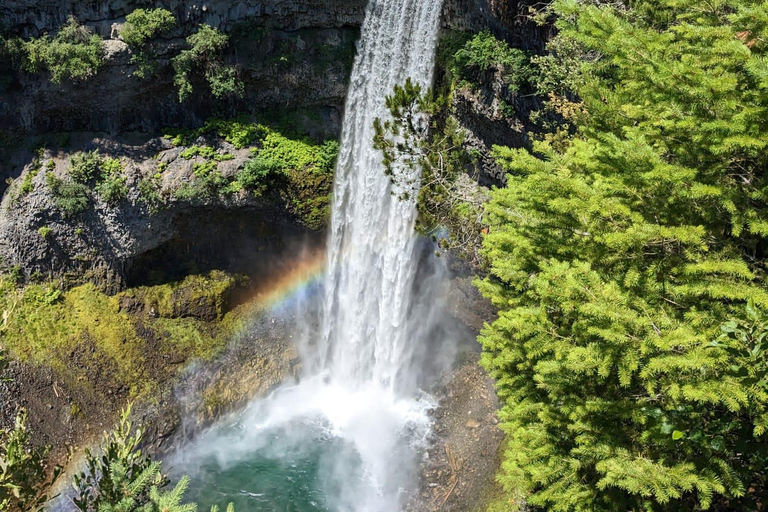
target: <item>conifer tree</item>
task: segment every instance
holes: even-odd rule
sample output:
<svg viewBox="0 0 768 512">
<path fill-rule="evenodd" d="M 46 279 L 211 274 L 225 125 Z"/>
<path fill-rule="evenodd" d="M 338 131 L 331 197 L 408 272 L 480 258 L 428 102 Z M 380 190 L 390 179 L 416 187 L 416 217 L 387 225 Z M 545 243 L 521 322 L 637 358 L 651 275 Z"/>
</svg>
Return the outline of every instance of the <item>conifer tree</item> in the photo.
<svg viewBox="0 0 768 512">
<path fill-rule="evenodd" d="M 556 0 L 551 11 L 557 18 L 560 47 L 575 49 L 579 55 L 578 78 L 566 96 L 551 95 L 552 101 L 568 104 L 575 135 L 544 138 L 531 151 L 496 148 L 497 157 L 510 174 L 507 187 L 495 191 L 487 209 L 490 232 L 483 243 L 491 274 L 478 285 L 500 310 L 499 318 L 483 331 L 484 363 L 497 380 L 504 407 L 500 415 L 509 439 L 500 480 L 508 489 L 520 492 L 532 506 L 554 511 L 678 511 L 717 508 L 752 511 L 765 504 L 768 457 L 768 403 L 765 350 L 768 292 L 765 283 L 768 225 L 768 64 L 768 3 L 742 0 L 668 0 L 602 3 L 598 1 Z"/>
<path fill-rule="evenodd" d="M 51 486 L 60 473 L 60 469 L 57 465 L 49 474 L 45 461 L 48 452 L 47 448 L 36 447 L 31 444 L 30 435 L 26 425 L 27 415 L 24 410 L 16 417 L 14 428 L 9 430 L 0 429 L 0 510 L 11 512 L 34 512 L 41 511 L 50 497 L 45 493 L 45 489 Z M 0 349 L 0 375 L 4 367 L 3 353 Z"/>
<path fill-rule="evenodd" d="M 142 454 L 140 447 L 143 436 L 141 429 L 134 430 L 129 418 L 130 414 L 130 406 L 123 411 L 116 429 L 105 435 L 100 457 L 86 450 L 86 461 L 87 469 L 74 477 L 74 486 L 76 494 L 73 498 L 74 505 L 82 512 L 197 512 L 197 504 L 185 504 L 181 502 L 189 484 L 189 478 L 185 476 L 169 491 L 162 490 L 169 484 L 169 479 L 162 471 L 161 462 L 152 460 L 149 456 Z M 226 512 L 234 512 L 233 504 L 230 504 Z M 218 510 L 214 505 L 212 512 Z"/>
</svg>

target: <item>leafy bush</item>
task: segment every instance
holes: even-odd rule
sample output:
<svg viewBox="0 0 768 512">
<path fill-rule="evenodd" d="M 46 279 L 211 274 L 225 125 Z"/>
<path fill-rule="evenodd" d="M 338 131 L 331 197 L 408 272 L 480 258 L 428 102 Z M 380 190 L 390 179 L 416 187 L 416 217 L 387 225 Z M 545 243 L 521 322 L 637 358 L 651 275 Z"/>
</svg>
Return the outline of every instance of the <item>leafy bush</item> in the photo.
<svg viewBox="0 0 768 512">
<path fill-rule="evenodd" d="M 101 163 L 101 174 L 96 189 L 100 196 L 108 203 L 115 203 L 126 198 L 128 189 L 125 184 L 127 179 L 123 172 L 123 168 L 119 159 L 115 158 L 106 158 Z"/>
<path fill-rule="evenodd" d="M 170 30 L 176 26 L 176 20 L 171 12 L 165 9 L 136 9 L 126 16 L 126 21 L 119 35 L 127 45 L 136 48 L 144 46 L 146 42 L 163 32 Z"/>
<path fill-rule="evenodd" d="M 228 96 L 242 96 L 244 91 L 244 86 L 238 75 L 240 75 L 234 66 L 218 66 L 206 74 L 208 84 L 214 97 L 221 98 Z"/>
<path fill-rule="evenodd" d="M 207 25 L 202 25 L 197 32 L 187 37 L 187 42 L 190 48 L 182 51 L 179 55 L 173 58 L 172 62 L 175 72 L 174 82 L 179 91 L 179 101 L 184 102 L 193 91 L 194 76 L 198 74 L 207 82 L 212 93 L 215 97 L 220 98 L 231 95 L 242 96 L 244 84 L 237 78 L 237 70 L 232 66 L 223 65 L 222 55 L 228 44 L 228 36 L 218 30 Z"/>
<path fill-rule="evenodd" d="M 279 162 L 285 177 L 280 183 L 279 194 L 285 200 L 290 211 L 296 215 L 303 223 L 315 230 L 324 227 L 330 212 L 330 196 L 332 191 L 334 166 L 339 146 L 337 141 L 328 141 L 318 144 L 308 139 L 293 139 L 267 127 L 261 127 L 262 136 L 261 147 L 255 154 L 266 162 Z"/>
<path fill-rule="evenodd" d="M 76 182 L 82 183 L 86 183 L 92 180 L 98 176 L 101 160 L 98 150 L 94 150 L 89 152 L 78 152 L 70 158 L 68 173 Z"/>
<path fill-rule="evenodd" d="M 48 450 L 33 446 L 26 425 L 26 412 L 16 417 L 14 429 L 10 430 L 0 429 L 0 510 L 11 512 L 37 512 L 43 510 L 48 498 L 44 490 L 52 485 L 60 473 L 60 467 L 55 467 L 50 478 L 44 461 Z"/>
<path fill-rule="evenodd" d="M 207 120 L 201 128 L 195 130 L 185 129 L 176 130 L 172 129 L 165 130 L 165 137 L 171 141 L 174 146 L 190 145 L 199 137 L 207 135 L 217 135 L 233 145 L 237 149 L 242 149 L 254 143 L 262 134 L 262 127 L 251 122 L 243 116 L 233 120 L 226 120 L 214 118 Z"/>
<path fill-rule="evenodd" d="M 54 37 L 50 38 L 46 35 L 40 38 L 19 42 L 22 56 L 22 69 L 31 73 L 38 73 L 47 69 L 51 74 L 51 82 L 60 84 L 64 79 L 75 80 L 84 80 L 96 74 L 103 64 L 103 58 L 102 39 L 88 28 L 80 25 L 74 17 L 70 17 L 67 22 Z"/>
<path fill-rule="evenodd" d="M 86 460 L 87 470 L 74 476 L 74 485 L 76 494 L 71 500 L 80 512 L 133 511 L 194 512 L 198 509 L 195 504 L 182 505 L 181 500 L 189 482 L 188 477 L 183 477 L 171 491 L 160 491 L 170 483 L 167 476 L 162 473 L 162 462 L 152 460 L 149 456 L 143 455 L 139 447 L 143 438 L 143 433 L 139 427 L 132 435 L 132 424 L 129 420 L 130 408 L 125 409 L 115 430 L 105 435 L 101 449 L 103 453 L 99 457 L 86 448 Z"/>
<path fill-rule="evenodd" d="M 176 24 L 176 20 L 170 11 L 163 9 L 137 9 L 126 16 L 126 21 L 119 36 L 132 48 L 131 64 L 138 65 L 134 75 L 140 78 L 148 78 L 155 70 L 149 59 L 148 41 L 157 35 L 173 28 Z"/>
<path fill-rule="evenodd" d="M 38 228 L 38 233 L 43 239 L 47 239 L 51 234 L 53 230 L 49 227 L 45 226 Z"/>
<path fill-rule="evenodd" d="M 195 179 L 192 183 L 185 184 L 174 191 L 174 197 L 180 200 L 197 200 L 214 199 L 221 195 L 225 195 L 234 191 L 238 187 L 232 188 L 233 180 L 222 175 L 218 168 L 218 163 L 215 161 L 209 161 L 202 163 L 198 163 L 193 166 L 193 172 Z"/>
<path fill-rule="evenodd" d="M 53 172 L 46 173 L 46 182 L 54 197 L 57 208 L 61 210 L 65 216 L 71 216 L 87 210 L 90 206 L 90 197 L 88 188 L 83 184 L 72 181 L 67 181 L 57 178 Z"/>
<path fill-rule="evenodd" d="M 268 157 L 257 155 L 247 161 L 243 168 L 237 175 L 237 180 L 245 189 L 253 191 L 260 195 L 269 185 L 274 183 L 278 179 L 285 176 L 283 164 L 279 161 Z"/>
<path fill-rule="evenodd" d="M 262 131 L 259 126 L 247 121 L 245 118 L 239 118 L 232 120 L 227 120 L 213 119 L 206 122 L 203 128 L 207 133 L 215 133 L 230 143 L 237 149 L 242 149 L 252 144 L 259 138 Z"/>
<path fill-rule="evenodd" d="M 208 197 L 214 197 L 222 193 L 229 183 L 230 180 L 224 177 L 218 169 L 218 162 L 212 161 L 196 164 L 193 167 L 195 176 L 197 180 L 197 186 L 203 196 Z"/>
<path fill-rule="evenodd" d="M 287 137 L 279 132 L 266 127 L 261 127 L 262 136 L 261 147 L 256 154 L 262 157 L 274 161 L 280 161 L 284 168 L 299 172 L 306 172 L 311 174 L 326 175 L 333 172 L 335 160 L 338 153 L 339 146 L 338 142 L 330 140 L 319 145 L 308 139 L 295 139 Z"/>
<path fill-rule="evenodd" d="M 79 152 L 71 157 L 68 171 L 75 183 L 82 184 L 96 180 L 96 192 L 108 203 L 115 203 L 127 197 L 126 177 L 123 172 L 122 164 L 118 158 L 101 158 L 97 149 L 89 152 Z M 77 190 L 70 187 L 68 191 L 59 187 L 50 187 L 57 197 L 63 197 L 67 194 L 71 195 Z"/>
<path fill-rule="evenodd" d="M 34 178 L 38 175 L 41 168 L 39 161 L 36 161 L 32 168 L 24 177 L 20 186 L 19 191 L 19 195 L 23 196 L 29 194 L 34 190 L 34 186 L 33 182 Z"/>
<path fill-rule="evenodd" d="M 471 38 L 459 49 L 454 53 L 449 66 L 451 73 L 460 86 L 472 86 L 483 81 L 481 76 L 490 71 L 498 70 L 511 90 L 517 90 L 525 84 L 532 75 L 532 69 L 529 58 L 522 50 L 510 47 L 506 42 L 496 39 L 488 30 L 484 30 Z"/>
<path fill-rule="evenodd" d="M 142 454 L 140 447 L 143 437 L 143 431 L 138 427 L 132 435 L 133 425 L 129 420 L 130 406 L 124 410 L 114 431 L 105 435 L 101 448 L 102 456 L 96 456 L 86 449 L 86 458 L 87 470 L 74 476 L 76 496 L 71 499 L 79 511 L 84 512 L 197 512 L 197 504 L 181 504 L 189 482 L 189 477 L 183 477 L 170 492 L 161 490 L 169 484 L 168 478 L 162 471 L 162 463 Z M 234 504 L 228 504 L 227 512 L 234 512 Z M 214 506 L 210 512 L 217 512 L 219 508 Z"/>
<path fill-rule="evenodd" d="M 258 195 L 262 194 L 269 188 L 275 188 L 293 213 L 306 225 L 318 230 L 324 226 L 330 211 L 330 196 L 332 188 L 334 167 L 339 147 L 337 141 L 327 141 L 321 144 L 306 138 L 291 138 L 272 128 L 250 122 L 243 117 L 232 120 L 210 119 L 198 130 L 166 130 L 166 136 L 177 146 L 187 145 L 203 136 L 218 135 L 240 149 L 256 144 L 251 149 L 253 156 L 233 178 L 222 176 L 210 162 L 195 166 L 196 181 L 185 185 L 174 191 L 174 197 L 181 200 L 203 199 L 248 190 Z M 211 147 L 194 145 L 182 151 L 181 156 L 188 159 L 198 155 L 216 161 L 230 159 L 232 155 L 221 155 Z"/>
<path fill-rule="evenodd" d="M 138 201 L 146 205 L 149 209 L 150 213 L 157 213 L 161 208 L 164 202 L 160 191 L 161 189 L 161 173 L 159 172 L 152 176 L 141 180 L 138 185 L 139 193 Z"/>
</svg>

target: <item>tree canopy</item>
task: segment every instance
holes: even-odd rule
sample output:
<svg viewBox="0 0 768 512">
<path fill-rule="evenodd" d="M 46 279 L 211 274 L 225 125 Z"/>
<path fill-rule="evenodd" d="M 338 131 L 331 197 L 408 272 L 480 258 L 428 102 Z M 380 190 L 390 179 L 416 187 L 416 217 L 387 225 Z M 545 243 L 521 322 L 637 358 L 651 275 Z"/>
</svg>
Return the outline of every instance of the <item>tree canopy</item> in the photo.
<svg viewBox="0 0 768 512">
<path fill-rule="evenodd" d="M 550 90 L 550 102 L 574 128 L 572 135 L 543 136 L 531 150 L 496 147 L 496 156 L 510 175 L 507 186 L 494 191 L 486 212 L 490 230 L 483 243 L 490 274 L 478 285 L 500 310 L 499 318 L 482 333 L 483 363 L 497 379 L 504 407 L 500 415 L 509 438 L 501 479 L 508 489 L 519 492 L 531 505 L 553 511 L 696 510 L 725 507 L 731 510 L 755 510 L 765 499 L 765 469 L 768 465 L 768 389 L 764 340 L 768 293 L 764 283 L 768 229 L 766 166 L 768 87 L 768 4 L 748 1 L 667 0 L 607 3 L 588 1 L 556 0 L 547 14 L 557 17 L 556 52 L 539 60 L 540 69 L 567 73 L 555 82 L 568 85 L 567 91 Z"/>
</svg>

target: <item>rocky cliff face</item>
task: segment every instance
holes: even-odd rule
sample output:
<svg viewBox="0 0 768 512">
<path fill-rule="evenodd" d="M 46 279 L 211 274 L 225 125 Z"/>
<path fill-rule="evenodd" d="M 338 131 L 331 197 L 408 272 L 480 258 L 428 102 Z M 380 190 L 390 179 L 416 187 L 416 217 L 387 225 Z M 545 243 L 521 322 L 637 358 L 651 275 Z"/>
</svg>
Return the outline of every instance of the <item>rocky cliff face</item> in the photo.
<svg viewBox="0 0 768 512">
<path fill-rule="evenodd" d="M 219 267 L 237 273 L 250 273 L 266 267 L 295 240 L 304 241 L 314 235 L 298 224 L 273 193 L 255 194 L 243 190 L 224 195 L 213 194 L 182 198 L 179 189 L 195 182 L 195 170 L 207 160 L 200 157 L 184 158 L 182 147 L 175 147 L 165 138 L 134 139 L 128 138 L 91 137 L 82 134 L 73 138 L 71 150 L 51 149 L 43 151 L 23 172 L 27 187 L 17 181 L 10 188 L 0 204 L 0 260 L 4 268 L 17 268 L 28 278 L 64 277 L 68 286 L 90 280 L 113 294 L 130 284 L 146 284 L 153 272 L 166 273 L 165 279 L 178 278 Z M 87 195 L 88 206 L 75 214 L 63 210 L 50 184 L 52 178 L 68 182 L 72 155 L 77 150 L 99 151 L 100 156 L 120 159 L 126 186 L 126 196 L 118 201 L 107 201 L 92 189 Z M 249 148 L 237 149 L 225 141 L 217 141 L 218 152 L 228 160 L 216 162 L 217 171 L 225 178 L 234 176 L 251 156 Z M 152 178 L 160 205 L 154 207 L 143 199 L 142 189 Z"/>
<path fill-rule="evenodd" d="M 13 2 L 0 5 L 0 17 L 13 35 L 32 36 L 55 31 L 69 14 L 73 15 L 104 38 L 104 67 L 93 77 L 85 81 L 52 84 L 45 75 L 17 74 L 5 94 L 0 94 L 0 127 L 19 128 L 32 133 L 71 131 L 101 131 L 114 134 L 130 131 L 153 131 L 171 125 L 190 125 L 214 114 L 259 113 L 281 109 L 307 108 L 320 112 L 329 131 L 337 131 L 358 31 L 364 8 L 363 2 L 329 2 L 320 7 L 309 4 L 276 5 L 220 2 L 199 6 L 176 1 L 170 7 L 179 21 L 178 27 L 165 38 L 156 40 L 151 50 L 158 74 L 148 79 L 135 77 L 136 66 L 130 63 L 129 48 L 118 37 L 125 14 L 137 6 L 125 1 L 93 3 L 71 2 L 41 3 Z M 184 39 L 202 23 L 213 25 L 231 34 L 226 60 L 238 67 L 246 92 L 242 98 L 214 102 L 208 93 L 199 93 L 180 104 L 174 84 L 170 60 L 184 46 Z"/>
<path fill-rule="evenodd" d="M 20 266 L 26 275 L 85 275 L 115 289 L 122 286 L 136 258 L 177 238 L 191 218 L 219 211 L 240 211 L 250 219 L 255 211 L 266 226 L 292 222 L 275 204 L 237 198 L 205 204 L 177 202 L 156 215 L 138 202 L 138 182 L 155 172 L 156 158 L 175 160 L 174 153 L 159 138 L 141 137 L 141 143 L 125 139 L 130 132 L 155 133 L 166 126 L 196 126 L 210 116 L 230 117 L 249 112 L 261 118 L 290 118 L 301 133 L 322 137 L 337 136 L 359 29 L 368 0 L 235 1 L 215 0 L 201 3 L 184 0 L 149 1 L 119 0 L 6 0 L 0 3 L 0 19 L 8 34 L 32 38 L 58 29 L 71 14 L 103 37 L 105 65 L 95 76 L 83 82 L 54 84 L 43 74 L 17 73 L 7 92 L 0 92 L 0 137 L 6 132 L 6 157 L 0 158 L 0 179 L 29 179 L 30 194 L 18 194 L 19 182 L 12 188 L 0 183 L 0 194 L 5 194 L 0 219 L 0 255 L 3 266 Z M 66 133 L 97 132 L 70 137 L 82 139 L 79 149 L 101 148 L 102 154 L 120 157 L 125 161 L 129 198 L 116 206 L 96 201 L 92 209 L 73 220 L 58 213 L 45 183 L 47 171 L 34 172 L 32 145 L 48 146 L 45 160 L 54 164 L 54 172 L 65 177 L 69 155 L 79 147 Z M 179 103 L 170 60 L 183 47 L 185 38 L 202 22 L 217 27 L 231 35 L 227 61 L 237 65 L 246 88 L 244 98 L 215 101 L 202 88 L 184 103 Z M 487 27 L 521 47 L 537 49 L 545 37 L 523 17 L 530 2 L 502 0 L 445 0 L 443 23 L 445 29 L 478 31 Z M 135 76 L 128 46 L 118 36 L 127 13 L 139 7 L 171 9 L 179 23 L 175 29 L 152 44 L 151 52 L 159 73 L 148 81 Z M 483 109 L 495 110 L 470 98 L 463 103 L 467 114 L 462 116 L 478 148 L 485 152 L 490 144 L 521 136 L 522 128 L 494 121 Z M 190 180 L 190 165 L 166 173 L 165 180 Z M 246 152 L 221 165 L 235 172 L 249 156 Z M 45 238 L 37 231 L 51 229 Z"/>
<path fill-rule="evenodd" d="M 484 29 L 488 29 L 498 37 L 507 41 L 513 46 L 537 52 L 542 51 L 551 31 L 549 27 L 538 26 L 527 18 L 531 8 L 541 8 L 542 4 L 531 0 L 446 0 L 444 4 L 443 26 L 450 29 L 477 32 Z"/>
<path fill-rule="evenodd" d="M 113 134 L 129 131 L 153 131 L 169 125 L 186 125 L 215 114 L 262 113 L 278 109 L 308 108 L 319 111 L 326 129 L 338 131 L 357 34 L 363 19 L 367 0 L 286 1 L 282 0 L 238 1 L 213 0 L 201 3 L 184 0 L 151 1 L 103 0 L 88 2 L 77 0 L 7 0 L 0 5 L 0 22 L 11 36 L 34 37 L 56 32 L 70 15 L 91 28 L 104 39 L 105 66 L 96 76 L 84 82 L 52 84 L 42 75 L 19 74 L 4 95 L 0 92 L 0 127 L 17 128 L 36 133 L 67 131 L 101 131 Z M 238 66 L 246 86 L 244 98 L 216 102 L 206 94 L 198 94 L 183 104 L 178 102 L 169 59 L 180 51 L 186 37 L 201 24 L 207 24 L 233 35 L 227 59 Z M 119 38 L 119 30 L 127 14 L 139 7 L 169 9 L 179 21 L 176 29 L 155 43 L 152 50 L 160 73 L 148 81 L 134 77 L 128 48 Z M 444 27 L 472 31 L 490 27 L 496 32 L 508 34 L 517 21 L 497 0 L 450 0 L 445 4 Z"/>
<path fill-rule="evenodd" d="M 38 36 L 43 33 L 55 31 L 70 15 L 75 16 L 79 21 L 95 28 L 102 37 L 109 38 L 112 34 L 112 24 L 124 21 L 126 15 L 137 8 L 164 8 L 170 10 L 180 22 L 183 29 L 203 23 L 228 31 L 236 24 L 257 19 L 283 30 L 296 30 L 304 28 L 341 28 L 347 26 L 359 26 L 362 22 L 367 0 L 273 0 L 246 1 L 210 0 L 203 2 L 188 0 L 97 0 L 86 2 L 79 0 L 6 0 L 0 7 L 0 14 L 6 25 L 26 36 Z"/>
</svg>

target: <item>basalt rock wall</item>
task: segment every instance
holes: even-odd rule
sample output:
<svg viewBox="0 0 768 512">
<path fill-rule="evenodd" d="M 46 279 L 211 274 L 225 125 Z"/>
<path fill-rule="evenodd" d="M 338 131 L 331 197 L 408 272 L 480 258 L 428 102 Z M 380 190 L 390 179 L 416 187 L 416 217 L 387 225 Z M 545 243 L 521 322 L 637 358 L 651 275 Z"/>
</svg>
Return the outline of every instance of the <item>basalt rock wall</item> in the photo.
<svg viewBox="0 0 768 512">
<path fill-rule="evenodd" d="M 285 2 L 214 2 L 210 3 L 176 2 L 159 3 L 112 0 L 91 2 L 61 1 L 34 2 L 14 0 L 0 4 L 0 16 L 8 36 L 33 37 L 55 32 L 70 15 L 102 36 L 104 65 L 96 75 L 86 80 L 53 84 L 46 73 L 32 74 L 16 71 L 5 90 L 0 92 L 0 128 L 20 128 L 28 133 L 97 131 L 115 134 L 131 131 L 152 132 L 167 126 L 188 126 L 213 115 L 230 116 L 239 113 L 260 113 L 284 110 L 309 109 L 317 114 L 321 132 L 337 132 L 360 24 L 364 14 L 365 1 Z M 184 48 L 185 40 L 201 24 L 210 25 L 230 34 L 230 43 L 224 59 L 237 67 L 245 88 L 244 97 L 215 100 L 201 83 L 191 98 L 182 103 L 174 86 L 171 58 Z M 147 79 L 135 77 L 129 48 L 118 36 L 126 14 L 139 7 L 165 7 L 175 14 L 178 24 L 174 30 L 153 41 L 150 54 L 157 74 Z"/>
<path fill-rule="evenodd" d="M 93 131 L 115 134 L 133 131 L 150 132 L 169 126 L 191 125 L 213 115 L 229 116 L 241 113 L 272 114 L 306 109 L 313 112 L 314 129 L 327 135 L 338 133 L 357 38 L 368 0 L 282 0 L 242 1 L 211 0 L 203 2 L 188 0 L 149 1 L 145 0 L 7 0 L 0 3 L 0 26 L 7 36 L 28 38 L 55 33 L 70 15 L 104 38 L 104 65 L 94 77 L 84 81 L 53 84 L 45 73 L 31 74 L 16 71 L 0 94 L 0 129 L 19 129 L 26 133 Z M 187 101 L 179 103 L 170 59 L 184 47 L 184 39 L 201 24 L 207 24 L 230 34 L 230 46 L 224 59 L 238 67 L 245 89 L 244 97 L 214 100 L 203 86 Z M 476 31 L 487 28 L 518 46 L 535 48 L 542 39 L 530 23 L 525 20 L 526 3 L 495 0 L 447 0 L 444 7 L 443 28 Z M 153 42 L 151 52 L 158 74 L 148 80 L 135 77 L 129 47 L 119 39 L 119 32 L 126 15 L 138 8 L 166 8 L 178 19 L 176 28 Z"/>
</svg>

